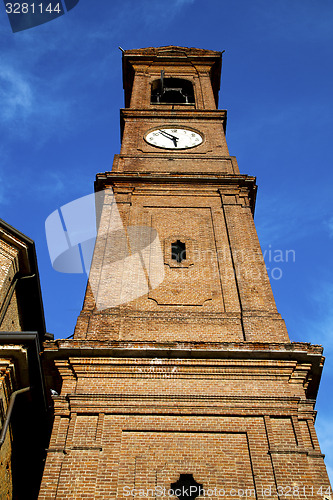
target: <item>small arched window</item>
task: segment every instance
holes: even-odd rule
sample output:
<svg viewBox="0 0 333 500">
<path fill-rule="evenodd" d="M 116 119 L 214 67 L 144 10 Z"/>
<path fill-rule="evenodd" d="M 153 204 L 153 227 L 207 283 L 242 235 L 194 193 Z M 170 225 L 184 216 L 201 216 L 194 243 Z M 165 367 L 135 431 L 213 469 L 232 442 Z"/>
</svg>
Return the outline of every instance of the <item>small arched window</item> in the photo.
<svg viewBox="0 0 333 500">
<path fill-rule="evenodd" d="M 177 241 L 171 244 L 171 256 L 172 260 L 176 260 L 176 262 L 180 263 L 184 260 L 186 260 L 186 248 L 185 243 L 184 243 L 179 240 L 177 240 Z"/>
<path fill-rule="evenodd" d="M 151 90 L 151 103 L 172 104 L 195 104 L 194 95 L 193 84 L 189 81 L 184 79 L 174 78 L 163 78 L 156 80 L 152 83 Z"/>
<path fill-rule="evenodd" d="M 196 482 L 192 474 L 180 474 L 179 479 L 175 482 L 170 485 L 174 495 L 178 497 L 179 500 L 195 500 L 199 496 L 204 495 L 203 485 Z"/>
</svg>

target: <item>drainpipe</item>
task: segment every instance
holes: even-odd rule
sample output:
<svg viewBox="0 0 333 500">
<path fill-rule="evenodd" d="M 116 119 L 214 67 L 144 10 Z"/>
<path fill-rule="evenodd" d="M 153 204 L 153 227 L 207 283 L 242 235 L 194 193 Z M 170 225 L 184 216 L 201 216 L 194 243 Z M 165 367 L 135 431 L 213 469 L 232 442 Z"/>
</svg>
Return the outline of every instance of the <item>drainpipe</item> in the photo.
<svg viewBox="0 0 333 500">
<path fill-rule="evenodd" d="M 37 332 L 4 332 L 0 331 L 0 346 L 4 344 L 7 345 L 28 345 L 28 365 L 30 374 L 31 374 L 30 369 L 33 368 L 34 374 L 33 381 L 30 382 L 34 390 L 40 390 L 45 411 L 47 411 L 48 406 L 44 383 L 44 379 L 40 356 L 41 350 L 38 334 Z"/>
<path fill-rule="evenodd" d="M 4 424 L 1 432 L 0 439 L 0 448 L 1 448 L 5 440 L 6 433 L 9 425 L 12 412 L 13 408 L 16 398 L 17 395 L 27 392 L 30 390 L 30 386 L 14 391 L 11 395 L 10 400 Z"/>
</svg>

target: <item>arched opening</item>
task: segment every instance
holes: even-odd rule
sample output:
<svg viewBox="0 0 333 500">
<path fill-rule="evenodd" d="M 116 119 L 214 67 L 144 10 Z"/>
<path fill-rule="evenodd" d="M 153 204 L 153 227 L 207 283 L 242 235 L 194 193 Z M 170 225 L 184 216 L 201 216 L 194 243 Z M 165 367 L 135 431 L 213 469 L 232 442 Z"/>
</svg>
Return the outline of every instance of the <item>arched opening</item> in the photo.
<svg viewBox="0 0 333 500">
<path fill-rule="evenodd" d="M 174 78 L 163 78 L 156 80 L 152 83 L 151 90 L 151 103 L 172 104 L 194 104 L 194 93 L 193 84 L 189 81 L 184 79 Z"/>
<path fill-rule="evenodd" d="M 172 243 L 171 248 L 171 256 L 172 260 L 176 260 L 177 263 L 181 263 L 184 260 L 186 260 L 186 248 L 185 243 L 184 243 L 179 240 L 175 241 L 177 242 Z"/>
<path fill-rule="evenodd" d="M 178 481 L 171 484 L 171 488 L 173 491 L 175 496 L 177 496 L 179 500 L 195 500 L 199 496 L 203 495 L 204 491 L 203 490 L 203 485 L 196 482 L 192 474 L 180 474 Z"/>
</svg>

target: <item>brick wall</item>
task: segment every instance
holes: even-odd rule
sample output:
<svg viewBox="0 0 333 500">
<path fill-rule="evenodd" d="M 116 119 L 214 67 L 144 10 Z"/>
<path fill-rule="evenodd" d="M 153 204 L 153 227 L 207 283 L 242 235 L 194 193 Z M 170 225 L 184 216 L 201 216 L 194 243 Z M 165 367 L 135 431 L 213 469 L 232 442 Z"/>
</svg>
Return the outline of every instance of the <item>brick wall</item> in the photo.
<svg viewBox="0 0 333 500">
<path fill-rule="evenodd" d="M 14 364 L 11 359 L 4 356 L 2 356 L 2 351 L 0 348 L 0 431 L 3 426 L 10 397 L 11 394 L 15 385 L 15 379 L 16 377 Z M 10 500 L 12 497 L 12 462 L 11 457 L 12 449 L 11 436 L 8 431 L 3 445 L 0 450 L 0 498 L 4 500 Z"/>
<path fill-rule="evenodd" d="M 159 498 L 156 488 L 169 490 L 182 474 L 190 474 L 212 498 L 254 498 L 262 500 L 288 497 L 321 500 L 329 482 L 314 428 L 314 406 L 323 362 L 321 346 L 290 343 L 284 322 L 277 311 L 253 221 L 256 187 L 254 178 L 240 173 L 235 158 L 229 155 L 225 135 L 226 112 L 216 109 L 221 60 L 221 53 L 175 47 L 165 47 L 126 51 L 123 57 L 125 101 L 129 106 L 121 112 L 122 142 L 121 152 L 115 158 L 112 172 L 97 175 L 96 190 L 104 190 L 105 196 L 99 223 L 99 230 L 82 312 L 78 319 L 73 340 L 46 343 L 45 369 L 57 370 L 62 380 L 61 394 L 54 397 L 55 419 L 39 500 L 89 498 L 94 499 Z M 162 72 L 168 77 L 184 78 L 193 83 L 195 103 L 188 106 L 150 103 L 151 85 Z M 156 148 L 145 141 L 146 131 L 167 126 L 187 128 L 203 135 L 200 146 L 186 150 Z M 186 247 L 186 258 L 178 262 L 171 254 L 172 245 L 178 241 Z"/>
<path fill-rule="evenodd" d="M 181 474 L 193 474 L 194 479 L 206 490 L 225 490 L 223 498 L 234 499 L 234 490 L 248 490 L 257 499 L 278 498 L 278 492 L 291 487 L 305 493 L 302 498 L 322 499 L 318 491 L 330 487 L 318 442 L 314 437 L 314 402 L 306 391 L 308 381 L 316 370 L 311 364 L 314 359 L 321 365 L 321 348 L 311 348 L 306 344 L 253 344 L 225 345 L 222 352 L 223 344 L 207 345 L 184 344 L 172 350 L 168 344 L 160 345 L 156 357 L 132 357 L 141 350 L 151 356 L 154 344 L 112 344 L 83 341 L 59 341 L 47 345 L 46 354 L 50 360 L 56 352 L 55 363 L 64 381 L 60 396 L 54 397 L 55 420 L 41 492 L 39 499 L 110 498 L 135 498 L 127 493 L 133 489 L 140 490 L 169 489 Z M 81 357 L 83 353 L 95 352 L 94 356 Z M 117 350 L 119 356 L 110 356 L 110 350 Z M 203 358 L 202 350 L 204 345 L 207 349 Z M 264 349 L 270 358 L 265 360 Z M 214 359 L 207 358 L 215 352 Z M 212 498 L 222 498 L 216 493 Z M 148 498 L 156 498 L 151 492 Z"/>
</svg>

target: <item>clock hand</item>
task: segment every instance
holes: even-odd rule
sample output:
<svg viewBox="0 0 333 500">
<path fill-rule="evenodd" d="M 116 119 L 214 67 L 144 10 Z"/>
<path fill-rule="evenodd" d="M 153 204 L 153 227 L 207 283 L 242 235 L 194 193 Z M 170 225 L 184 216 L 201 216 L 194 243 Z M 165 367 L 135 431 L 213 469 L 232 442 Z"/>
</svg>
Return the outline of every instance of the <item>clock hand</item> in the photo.
<svg viewBox="0 0 333 500">
<path fill-rule="evenodd" d="M 175 136 L 172 135 L 167 132 L 163 131 L 165 130 L 160 130 L 159 128 L 159 132 L 163 135 L 169 138 L 172 138 L 172 140 Z"/>
<path fill-rule="evenodd" d="M 177 139 L 177 137 L 170 134 L 162 130 L 159 130 L 160 133 L 174 142 L 176 148 L 177 147 L 177 143 L 179 139 L 178 137 Z"/>
</svg>

